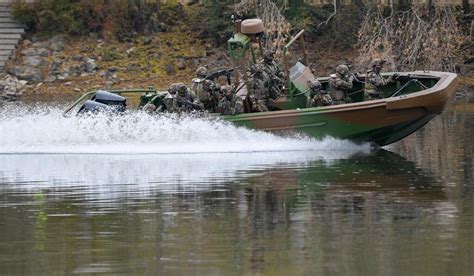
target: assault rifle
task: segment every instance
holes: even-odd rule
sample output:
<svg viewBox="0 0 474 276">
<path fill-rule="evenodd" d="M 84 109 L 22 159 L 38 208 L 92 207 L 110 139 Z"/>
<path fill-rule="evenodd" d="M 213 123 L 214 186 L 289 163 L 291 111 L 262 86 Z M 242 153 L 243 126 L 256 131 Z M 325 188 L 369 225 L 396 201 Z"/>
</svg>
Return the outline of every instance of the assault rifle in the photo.
<svg viewBox="0 0 474 276">
<path fill-rule="evenodd" d="M 195 110 L 202 110 L 202 108 L 201 106 L 194 103 L 190 101 L 182 99 L 177 99 L 177 104 L 178 106 L 182 106 L 191 108 Z"/>
<path fill-rule="evenodd" d="M 217 78 L 221 76 L 226 76 L 227 81 L 230 86 L 231 82 L 231 77 L 234 70 L 235 69 L 230 68 L 228 69 L 224 69 L 216 71 L 207 75 L 206 78 L 206 79 L 214 81 Z"/>
<path fill-rule="evenodd" d="M 357 73 L 353 73 L 349 75 L 349 80 L 350 80 L 361 83 L 365 83 L 365 81 L 360 79 L 359 76 L 359 74 Z"/>
</svg>

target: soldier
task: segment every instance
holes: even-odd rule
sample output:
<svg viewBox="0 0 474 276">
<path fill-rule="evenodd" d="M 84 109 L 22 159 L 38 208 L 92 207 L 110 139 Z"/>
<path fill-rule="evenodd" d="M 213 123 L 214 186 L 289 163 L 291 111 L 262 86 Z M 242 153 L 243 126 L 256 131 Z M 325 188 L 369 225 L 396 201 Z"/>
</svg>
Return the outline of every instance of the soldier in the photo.
<svg viewBox="0 0 474 276">
<path fill-rule="evenodd" d="M 350 96 L 349 98 L 348 93 L 353 87 L 352 81 L 354 80 L 352 76 L 349 76 L 349 69 L 347 65 L 342 64 L 342 65 L 337 66 L 336 70 L 336 74 L 331 74 L 329 81 L 329 85 L 330 95 L 334 103 L 334 104 L 338 104 L 349 103 L 351 102 Z"/>
<path fill-rule="evenodd" d="M 236 115 L 239 114 L 244 113 L 244 108 L 243 99 L 239 96 L 236 94 L 234 94 L 232 100 L 232 115 Z"/>
<path fill-rule="evenodd" d="M 225 115 L 234 115 L 239 114 L 243 112 L 243 103 L 241 99 L 235 94 L 230 86 L 224 86 L 221 90 L 223 94 L 219 102 L 218 107 L 219 112 Z"/>
<path fill-rule="evenodd" d="M 199 67 L 196 71 L 196 75 L 197 77 L 192 80 L 191 90 L 194 91 L 201 102 L 204 105 L 205 109 L 214 112 L 217 104 L 218 99 L 217 95 L 219 92 L 218 86 L 212 81 L 206 78 L 208 73 L 207 69 L 204 67 Z"/>
<path fill-rule="evenodd" d="M 178 112 L 180 111 L 177 104 L 177 100 L 176 96 L 177 92 L 177 83 L 174 83 L 169 87 L 168 92 L 164 98 L 163 101 L 163 103 L 166 109 L 166 111 L 171 112 Z"/>
<path fill-rule="evenodd" d="M 317 80 L 316 79 L 312 81 L 309 81 L 310 92 L 310 96 L 308 99 L 307 103 L 307 107 L 329 106 L 333 104 L 331 96 L 325 91 L 320 88 L 322 88 L 321 83 Z"/>
<path fill-rule="evenodd" d="M 251 68 L 252 77 L 251 84 L 251 100 L 254 111 L 259 112 L 263 112 L 268 111 L 273 107 L 273 103 L 270 95 L 267 83 L 265 81 L 265 73 L 262 64 L 254 64 Z"/>
<path fill-rule="evenodd" d="M 195 95 L 193 91 L 187 87 L 184 83 L 178 83 L 177 85 L 176 83 L 177 93 L 176 95 L 178 108 L 183 111 L 187 111 L 200 110 L 204 109 L 204 105 L 200 102 L 199 98 Z"/>
<path fill-rule="evenodd" d="M 222 95 L 219 101 L 217 108 L 217 112 L 221 113 L 225 115 L 232 115 L 231 113 L 231 109 L 232 97 L 233 97 L 231 89 L 226 86 L 225 86 L 221 88 Z"/>
<path fill-rule="evenodd" d="M 269 79 L 268 82 L 268 86 L 270 90 L 270 97 L 273 99 L 277 99 L 281 92 L 283 73 L 274 59 L 274 55 L 275 55 L 274 51 L 268 51 L 264 53 L 263 60 L 262 64 L 265 72 Z"/>
<path fill-rule="evenodd" d="M 379 89 L 380 87 L 388 84 L 395 81 L 399 74 L 395 74 L 387 79 L 383 78 L 380 74 L 382 68 L 386 61 L 379 59 L 374 59 L 371 65 L 371 69 L 367 72 L 365 85 L 364 96 L 364 100 L 368 100 L 381 99 L 383 98 Z"/>
</svg>

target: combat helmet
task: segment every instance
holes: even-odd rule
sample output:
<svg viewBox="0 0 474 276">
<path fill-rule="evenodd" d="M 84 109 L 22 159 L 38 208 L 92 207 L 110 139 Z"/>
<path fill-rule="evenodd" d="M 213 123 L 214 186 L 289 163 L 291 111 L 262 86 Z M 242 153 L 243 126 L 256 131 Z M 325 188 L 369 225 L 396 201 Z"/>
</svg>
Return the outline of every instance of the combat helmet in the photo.
<svg viewBox="0 0 474 276">
<path fill-rule="evenodd" d="M 176 89 L 178 93 L 180 96 L 184 96 L 186 94 L 187 88 L 185 84 L 181 82 L 180 82 L 176 84 Z"/>
<path fill-rule="evenodd" d="M 317 80 L 311 80 L 313 81 L 309 81 L 309 88 L 313 90 L 320 90 L 322 87 L 321 83 Z"/>
<path fill-rule="evenodd" d="M 263 72 L 264 70 L 263 66 L 260 64 L 255 64 L 251 66 L 250 71 L 253 74 L 258 74 Z"/>
<path fill-rule="evenodd" d="M 172 83 L 174 84 L 171 84 L 168 90 L 169 93 L 173 95 L 177 93 L 178 88 L 177 84 L 178 85 L 177 83 Z"/>
<path fill-rule="evenodd" d="M 371 64 L 371 66 L 372 68 L 377 67 L 382 67 L 386 62 L 386 61 L 382 59 L 377 58 L 373 60 Z"/>
<path fill-rule="evenodd" d="M 197 77 L 201 78 L 205 78 L 207 75 L 207 69 L 204 67 L 199 67 L 196 71 L 196 73 Z"/>
<path fill-rule="evenodd" d="M 349 71 L 349 69 L 347 65 L 343 64 L 336 66 L 336 73 L 340 74 L 341 76 L 345 76 Z"/>
<path fill-rule="evenodd" d="M 263 58 L 265 62 L 271 62 L 273 61 L 275 56 L 275 52 L 270 50 L 264 53 Z"/>
</svg>

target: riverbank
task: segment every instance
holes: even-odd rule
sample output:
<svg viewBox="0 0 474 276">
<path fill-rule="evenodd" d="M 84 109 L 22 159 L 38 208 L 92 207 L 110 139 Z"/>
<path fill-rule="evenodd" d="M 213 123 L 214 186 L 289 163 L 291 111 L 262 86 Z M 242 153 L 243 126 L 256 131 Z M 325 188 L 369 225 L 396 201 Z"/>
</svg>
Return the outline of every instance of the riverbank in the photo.
<svg viewBox="0 0 474 276">
<path fill-rule="evenodd" d="M 33 42 L 29 39 L 25 39 L 21 44 L 16 56 L 7 67 L 8 73 L 28 82 L 25 86 L 22 98 L 26 102 L 57 101 L 70 100 L 85 92 L 100 88 L 112 88 L 119 89 L 145 87 L 152 86 L 158 89 L 167 89 L 171 83 L 178 82 L 189 83 L 195 75 L 195 70 L 200 66 L 205 66 L 212 70 L 230 67 L 230 62 L 225 47 L 215 48 L 212 43 L 206 40 L 200 40 L 194 33 L 184 30 L 177 30 L 169 33 L 163 33 L 147 36 L 138 36 L 129 42 L 107 41 L 93 37 L 72 38 L 63 36 L 56 36 L 49 40 Z M 344 62 L 351 62 L 354 54 L 350 51 L 337 51 L 321 48 L 318 43 L 313 43 L 308 46 L 311 64 L 317 75 L 322 76 L 330 74 L 337 63 Z"/>
<path fill-rule="evenodd" d="M 21 85 L 15 90 L 16 95 L 10 99 L 19 98 L 26 102 L 68 102 L 78 97 L 85 92 L 98 89 L 108 89 L 143 88 L 152 86 L 160 90 L 166 90 L 172 82 L 180 82 L 189 83 L 195 75 L 194 71 L 200 66 L 206 66 L 212 71 L 230 66 L 225 43 L 218 46 L 212 36 L 202 31 L 202 27 L 197 27 L 202 19 L 202 9 L 193 5 L 193 9 L 183 7 L 174 11 L 173 23 L 164 24 L 153 33 L 145 35 L 135 34 L 117 39 L 108 39 L 100 37 L 97 33 L 79 36 L 57 35 L 46 39 L 31 31 L 20 44 L 15 56 L 6 67 L 8 78 Z M 334 72 L 334 68 L 341 63 L 354 64 L 359 52 L 354 49 L 329 45 L 324 41 L 312 38 L 307 41 L 307 49 L 310 66 L 317 76 L 326 76 Z M 461 83 L 466 92 L 474 90 L 474 62 L 459 65 Z M 296 50 L 291 58 L 296 59 L 299 51 Z M 471 54 L 473 50 L 468 48 Z"/>
</svg>

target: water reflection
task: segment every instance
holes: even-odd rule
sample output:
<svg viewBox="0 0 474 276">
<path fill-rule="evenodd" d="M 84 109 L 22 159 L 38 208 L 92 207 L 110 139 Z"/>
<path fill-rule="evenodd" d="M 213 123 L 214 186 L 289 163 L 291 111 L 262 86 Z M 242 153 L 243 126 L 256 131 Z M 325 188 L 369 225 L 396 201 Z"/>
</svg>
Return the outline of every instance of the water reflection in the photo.
<svg viewBox="0 0 474 276">
<path fill-rule="evenodd" d="M 0 239 L 0 271 L 7 273 L 50 274 L 61 273 L 190 274 L 253 274 L 258 273 L 281 274 L 367 274 L 434 273 L 448 269 L 461 273 L 473 270 L 463 264 L 463 253 L 473 254 L 472 248 L 466 247 L 458 239 L 472 233 L 472 223 L 461 224 L 459 206 L 448 197 L 444 183 L 429 170 L 397 154 L 384 150 L 372 151 L 320 151 L 173 155 L 0 155 L 0 180 L 2 184 L 0 220 L 2 232 Z"/>
</svg>

